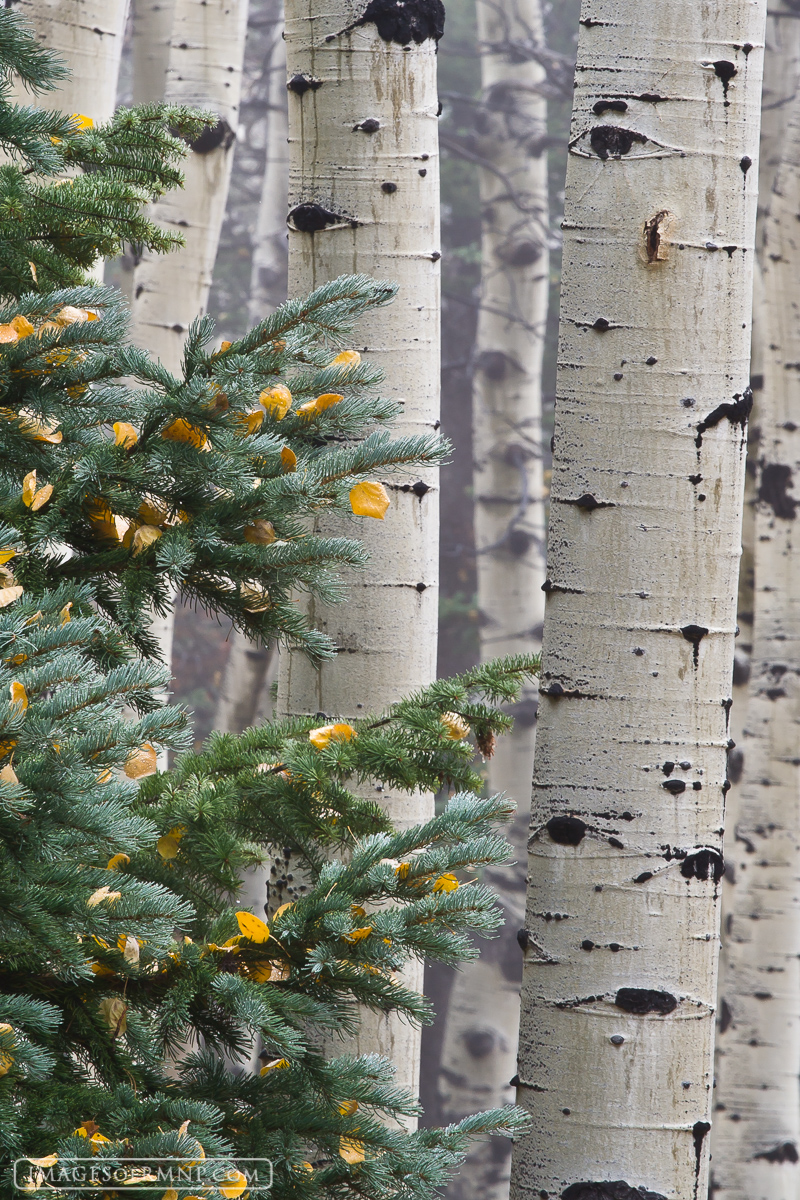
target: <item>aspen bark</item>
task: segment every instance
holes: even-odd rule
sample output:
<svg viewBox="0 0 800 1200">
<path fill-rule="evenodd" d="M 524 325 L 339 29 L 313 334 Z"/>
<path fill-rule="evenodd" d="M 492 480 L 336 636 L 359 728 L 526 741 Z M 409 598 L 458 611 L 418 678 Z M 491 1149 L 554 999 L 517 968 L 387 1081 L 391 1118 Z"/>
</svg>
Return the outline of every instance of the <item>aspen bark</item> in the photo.
<svg viewBox="0 0 800 1200">
<path fill-rule="evenodd" d="M 132 0 L 133 104 L 155 103 L 164 99 L 167 71 L 169 63 L 170 45 L 174 7 L 174 0 Z"/>
<path fill-rule="evenodd" d="M 286 219 L 288 191 L 288 118 L 285 45 L 279 22 L 268 63 L 269 74 L 267 132 L 260 205 L 254 234 L 249 309 L 250 320 L 254 325 L 286 299 L 288 282 L 288 253 Z M 258 647 L 237 630 L 233 635 L 215 719 L 215 728 L 223 731 L 240 732 L 256 720 L 270 702 L 264 690 L 269 688 L 276 661 L 277 647 Z M 283 4 L 277 4 L 282 15 Z"/>
<path fill-rule="evenodd" d="M 720 1001 L 716 1118 L 712 1168 L 716 1193 L 727 1200 L 795 1200 L 800 1190 L 800 1096 L 800 880 L 797 875 L 800 840 L 798 729 L 800 722 L 800 555 L 794 523 L 799 501 L 793 496 L 794 476 L 800 464 L 800 440 L 797 429 L 800 393 L 796 359 L 800 353 L 800 323 L 794 303 L 800 241 L 795 233 L 800 186 L 800 104 L 795 97 L 782 139 L 784 157 L 773 186 L 764 228 L 764 308 L 767 331 L 763 396 L 760 403 L 755 530 L 755 629 L 746 725 L 743 735 L 744 775 L 735 838 L 730 847 L 735 883 L 727 925 L 726 971 Z"/>
<path fill-rule="evenodd" d="M 105 123 L 115 111 L 120 62 L 128 8 L 127 0 L 37 0 L 14 0 L 5 7 L 12 7 L 29 20 L 38 41 L 59 52 L 72 73 L 56 90 L 44 93 L 35 100 L 37 107 L 90 116 L 95 124 Z M 30 103 L 30 94 L 20 87 L 15 97 L 19 102 Z"/>
<path fill-rule="evenodd" d="M 544 605 L 545 522 L 541 435 L 541 370 L 549 286 L 546 133 L 546 101 L 536 93 L 546 74 L 534 60 L 519 62 L 501 48 L 518 41 L 544 42 L 540 0 L 505 0 L 501 4 L 477 3 L 483 108 L 479 111 L 477 147 L 486 165 L 479 169 L 482 225 L 481 301 L 476 340 L 473 386 L 474 501 L 481 658 L 540 650 Z M 500 939 L 457 973 L 449 999 L 439 1082 L 443 1121 L 453 1121 L 479 1109 L 512 1102 L 519 1016 L 520 953 L 515 936 L 524 915 L 525 873 L 517 864 L 490 872 L 504 906 L 505 923 Z M 508 794 L 519 806 L 511 833 L 519 864 L 525 861 L 535 734 L 536 690 L 531 685 L 514 708 L 515 725 L 511 735 L 500 739 L 486 770 L 488 791 Z M 449 1189 L 460 1200 L 499 1200 L 508 1195 L 511 1145 L 505 1139 L 486 1139 L 470 1150 L 464 1169 Z"/>
<path fill-rule="evenodd" d="M 707 1191 L 723 810 L 745 457 L 759 125 L 765 3 L 746 0 L 711 6 L 676 0 L 654 8 L 631 0 L 583 0 L 565 205 L 561 321 L 540 704 L 534 774 L 517 1095 L 532 1115 L 532 1131 L 514 1146 L 511 1194 L 578 1200 L 696 1200 Z"/>
<path fill-rule="evenodd" d="M 209 109 L 218 115 L 218 124 L 199 137 L 184 165 L 185 188 L 168 193 L 153 206 L 153 216 L 166 227 L 179 229 L 186 241 L 185 247 L 167 256 L 144 254 L 134 273 L 132 337 L 173 371 L 179 370 L 184 340 L 191 321 L 205 311 L 225 209 L 237 127 L 248 0 L 207 0 L 202 5 L 193 0 L 174 0 L 167 71 L 163 94 L 165 101 Z M 152 77 L 155 82 L 155 64 L 151 62 Z"/>
<path fill-rule="evenodd" d="M 439 220 L 436 47 L 444 16 L 440 0 L 422 0 L 414 6 L 372 0 L 367 8 L 347 3 L 323 5 L 320 0 L 291 0 L 286 6 L 287 73 L 289 77 L 289 293 L 297 296 L 345 272 L 360 271 L 397 281 L 400 291 L 394 304 L 358 323 L 358 350 L 385 370 L 384 393 L 402 402 L 403 412 L 393 429 L 398 435 L 427 432 L 439 426 Z M 340 656 L 317 669 L 291 648 L 281 655 L 278 713 L 324 712 L 346 718 L 377 710 L 435 678 L 437 637 L 438 473 L 430 468 L 404 482 L 386 482 L 392 500 L 385 521 L 344 526 L 363 540 L 372 556 L 368 572 L 350 577 L 348 603 L 331 608 L 309 604 L 310 619 L 332 636 Z M 419 1077 L 419 1032 L 391 1017 L 366 1014 L 354 1050 L 378 1052 L 396 1062 L 399 1082 L 416 1091 Z M 374 792 L 398 827 L 414 824 L 433 814 L 433 797 Z M 422 965 L 405 982 L 422 990 Z"/>
</svg>

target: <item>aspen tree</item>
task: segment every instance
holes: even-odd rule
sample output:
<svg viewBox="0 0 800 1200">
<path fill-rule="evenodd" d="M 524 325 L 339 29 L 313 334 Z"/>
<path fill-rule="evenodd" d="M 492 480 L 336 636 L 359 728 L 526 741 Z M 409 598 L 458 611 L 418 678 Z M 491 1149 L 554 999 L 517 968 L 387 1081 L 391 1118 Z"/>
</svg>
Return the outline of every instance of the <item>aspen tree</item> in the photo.
<svg viewBox="0 0 800 1200">
<path fill-rule="evenodd" d="M 269 73 L 265 158 L 259 210 L 252 246 L 253 251 L 249 308 L 250 319 L 254 324 L 286 299 L 288 262 L 286 219 L 288 190 L 288 123 L 285 44 L 282 36 L 283 4 L 269 6 L 275 9 L 276 31 L 267 66 Z M 275 674 L 277 649 L 274 644 L 267 647 L 257 646 L 238 631 L 233 636 L 215 716 L 215 729 L 240 733 L 271 705 L 267 692 Z"/>
<path fill-rule="evenodd" d="M 478 321 L 473 386 L 474 498 L 481 656 L 484 661 L 512 651 L 539 651 L 544 604 L 545 519 L 541 443 L 541 369 L 548 297 L 546 103 L 539 93 L 546 74 L 541 64 L 509 53 L 507 47 L 521 41 L 544 43 L 540 0 L 505 0 L 501 4 L 478 2 L 477 7 L 483 107 L 478 111 L 476 147 L 485 165 L 479 168 L 482 224 L 481 305 Z M 500 940 L 457 973 L 449 998 L 439 1081 L 443 1120 L 455 1120 L 486 1104 L 511 1103 L 519 1017 L 519 949 L 514 936 L 524 916 L 525 872 L 512 865 L 493 871 L 491 882 L 503 898 L 506 923 Z M 535 733 L 536 697 L 532 688 L 515 708 L 515 727 L 487 762 L 487 790 L 507 794 L 519 807 L 512 833 L 519 863 L 524 863 Z M 465 1170 L 451 1188 L 460 1197 L 502 1198 L 508 1194 L 511 1144 L 486 1142 L 471 1149 Z"/>
<path fill-rule="evenodd" d="M 523 983 L 517 1098 L 531 1111 L 533 1129 L 515 1144 L 511 1194 L 578 1200 L 697 1200 L 707 1189 L 722 827 L 745 453 L 760 99 L 765 4 L 744 0 L 709 7 L 679 0 L 654 8 L 632 0 L 585 0 L 582 10 L 564 217 L 564 259 L 541 692 L 534 775 Z"/>
<path fill-rule="evenodd" d="M 104 123 L 112 117 L 116 104 L 117 86 L 128 7 L 128 0 L 42 0 L 15 0 L 5 6 L 12 8 L 28 19 L 37 41 L 56 50 L 69 68 L 70 74 L 55 90 L 49 91 L 35 101 L 39 107 L 87 116 L 96 124 Z M 30 97 L 20 86 L 15 92 L 18 102 L 30 103 Z"/>
<path fill-rule="evenodd" d="M 184 166 L 185 188 L 167 194 L 153 207 L 153 217 L 166 227 L 180 230 L 186 241 L 185 247 L 166 258 L 145 254 L 137 266 L 134 279 L 132 337 L 172 370 L 179 369 L 184 340 L 190 323 L 205 310 L 225 210 L 236 135 L 247 12 L 247 0 L 207 0 L 202 5 L 190 0 L 174 0 L 166 80 L 162 94 L 153 98 L 213 110 L 219 121 L 196 141 Z M 156 54 L 158 38 L 153 40 L 151 53 Z"/>
<path fill-rule="evenodd" d="M 164 98 L 171 40 L 174 0 L 132 0 L 132 36 L 133 102 L 137 104 L 158 102 Z"/>
<path fill-rule="evenodd" d="M 295 296 L 346 271 L 361 270 L 399 283 L 398 300 L 384 313 L 369 315 L 359 327 L 362 354 L 385 371 L 384 391 L 402 407 L 396 431 L 412 434 L 439 427 L 439 216 L 436 51 L 445 16 L 441 0 L 396 4 L 373 0 L 363 9 L 344 3 L 324 5 L 318 0 L 291 0 L 286 6 L 286 40 L 289 101 L 289 293 Z M 278 711 L 287 714 L 323 712 L 345 718 L 376 710 L 435 678 L 437 633 L 438 497 L 437 472 L 428 469 L 404 482 L 383 481 L 391 501 L 383 522 L 361 519 L 357 529 L 372 558 L 367 574 L 350 576 L 347 604 L 309 609 L 312 620 L 332 637 L 340 652 L 338 658 L 315 669 L 300 652 L 282 653 Z M 414 1090 L 419 1086 L 419 1034 L 396 1019 L 365 1014 L 356 1048 L 383 1053 L 398 1065 L 398 1079 Z M 433 812 L 432 796 L 421 792 L 409 797 L 381 789 L 372 792 L 399 827 L 415 824 Z M 408 985 L 422 990 L 421 970 L 404 977 Z"/>
</svg>

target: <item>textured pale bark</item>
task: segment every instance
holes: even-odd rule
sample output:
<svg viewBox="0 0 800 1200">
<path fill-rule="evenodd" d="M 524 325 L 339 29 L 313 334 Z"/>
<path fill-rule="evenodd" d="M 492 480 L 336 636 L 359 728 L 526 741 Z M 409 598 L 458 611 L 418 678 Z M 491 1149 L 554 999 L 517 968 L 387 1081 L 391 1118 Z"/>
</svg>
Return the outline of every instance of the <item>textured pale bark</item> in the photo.
<svg viewBox="0 0 800 1200">
<path fill-rule="evenodd" d="M 279 25 L 268 62 L 269 80 L 265 161 L 257 223 L 254 233 L 249 312 L 251 322 L 255 324 L 287 298 L 288 254 L 286 220 L 288 189 L 288 118 L 285 45 Z M 215 719 L 215 729 L 238 732 L 256 721 L 270 699 L 267 694 L 276 662 L 276 647 L 258 647 L 237 630 L 233 635 Z M 281 14 L 283 5 L 277 4 Z"/>
<path fill-rule="evenodd" d="M 286 6 L 286 41 L 289 84 L 290 203 L 289 292 L 295 296 L 349 271 L 397 280 L 400 291 L 394 304 L 358 323 L 358 349 L 385 370 L 384 393 L 403 401 L 403 413 L 394 428 L 398 434 L 429 432 L 438 426 L 439 352 L 439 217 L 436 64 L 437 2 L 424 0 L 415 7 L 422 42 L 383 40 L 373 23 L 358 24 L 362 11 L 349 3 L 323 5 L 320 0 L 292 0 Z M 363 539 L 372 557 L 366 573 L 350 576 L 348 602 L 333 608 L 310 605 L 311 620 L 330 634 L 341 653 L 317 671 L 297 652 L 282 654 L 278 712 L 285 713 L 323 712 L 349 717 L 380 709 L 434 678 L 436 666 L 438 525 L 437 473 L 428 470 L 404 483 L 389 482 L 391 505 L 384 522 L 361 521 L 344 527 Z M 366 1016 L 355 1049 L 380 1052 L 395 1061 L 401 1083 L 417 1090 L 419 1070 L 419 1032 L 392 1017 Z M 398 827 L 426 819 L 434 809 L 430 795 L 404 796 L 374 791 Z M 386 35 L 404 36 L 398 27 L 412 8 L 371 5 Z M 422 990 L 421 966 L 409 981 Z"/>
<path fill-rule="evenodd" d="M 14 0 L 6 5 L 21 13 L 32 25 L 36 38 L 48 47 L 57 51 L 70 69 L 71 75 L 54 91 L 44 93 L 36 98 L 36 106 L 46 109 L 80 113 L 90 117 L 97 125 L 110 119 L 115 109 L 119 69 L 129 0 L 29 0 Z M 15 97 L 22 102 L 30 104 L 30 94 L 20 87 Z"/>
<path fill-rule="evenodd" d="M 800 1098 L 797 1093 L 800 1070 L 800 764 L 797 753 L 800 716 L 800 553 L 795 518 L 800 502 L 792 495 L 800 458 L 800 381 L 797 360 L 800 350 L 800 323 L 795 302 L 800 243 L 796 232 L 800 185 L 800 106 L 796 98 L 783 139 L 784 157 L 773 188 L 764 230 L 764 306 L 769 334 L 765 355 L 765 386 L 759 414 L 758 504 L 755 521 L 755 630 L 746 726 L 743 737 L 744 777 L 731 864 L 735 872 L 731 914 L 728 919 L 727 970 L 721 991 L 713 1175 L 717 1194 L 727 1200 L 795 1200 L 800 1192 Z"/>
<path fill-rule="evenodd" d="M 539 651 L 544 610 L 545 521 L 541 434 L 541 369 L 548 296 L 546 103 L 536 92 L 546 73 L 534 60 L 518 62 L 498 47 L 520 41 L 543 42 L 540 0 L 503 0 L 500 4 L 477 3 L 483 109 L 479 111 L 477 148 L 486 163 L 480 170 L 482 230 L 482 279 L 473 386 L 474 498 L 481 656 L 486 661 L 501 654 Z M 503 903 L 505 922 L 500 939 L 457 973 L 449 999 L 439 1082 L 443 1121 L 453 1121 L 479 1109 L 512 1102 L 519 1016 L 520 953 L 515 936 L 524 916 L 525 868 L 512 865 L 492 872 L 490 881 Z M 487 766 L 487 789 L 511 796 L 519 810 L 511 831 L 517 862 L 524 865 L 535 735 L 536 691 L 532 686 L 514 707 L 515 725 L 511 735 L 501 738 Z M 508 1194 L 511 1145 L 503 1138 L 476 1144 L 448 1194 L 461 1200 L 499 1200 Z"/>
<path fill-rule="evenodd" d="M 153 217 L 166 227 L 180 231 L 187 242 L 184 248 L 165 256 L 145 254 L 136 267 L 134 279 L 132 333 L 134 341 L 148 349 L 174 372 L 179 369 L 184 341 L 190 322 L 205 311 L 226 203 L 236 135 L 248 0 L 174 0 L 166 80 L 162 94 L 165 101 L 209 109 L 220 117 L 217 126 L 203 134 L 184 163 L 185 187 L 166 194 L 153 208 Z M 156 79 L 155 63 L 148 61 L 149 78 Z"/>
<path fill-rule="evenodd" d="M 159 102 L 164 98 L 169 60 L 174 0 L 132 0 L 133 103 L 138 104 Z"/>
<path fill-rule="evenodd" d="M 542 676 L 534 776 L 517 1098 L 532 1112 L 532 1131 L 515 1145 L 511 1194 L 574 1200 L 697 1200 L 707 1189 L 722 827 L 744 471 L 765 4 L 743 0 L 713 6 L 674 0 L 654 7 L 633 0 L 584 0 L 565 202 L 561 329 Z"/>
</svg>

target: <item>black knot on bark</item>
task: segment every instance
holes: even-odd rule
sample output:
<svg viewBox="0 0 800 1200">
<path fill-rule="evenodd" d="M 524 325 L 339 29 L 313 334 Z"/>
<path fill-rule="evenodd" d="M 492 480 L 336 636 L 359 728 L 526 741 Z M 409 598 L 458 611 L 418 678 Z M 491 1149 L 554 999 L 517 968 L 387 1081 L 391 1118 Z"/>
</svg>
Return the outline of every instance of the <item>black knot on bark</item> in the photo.
<svg viewBox="0 0 800 1200">
<path fill-rule="evenodd" d="M 632 130 L 610 125 L 603 125 L 592 128 L 589 139 L 592 150 L 604 161 L 610 157 L 619 158 L 629 153 L 635 143 L 643 144 L 648 140 L 645 135 Z"/>
<path fill-rule="evenodd" d="M 658 1015 L 668 1015 L 677 1007 L 678 1001 L 676 997 L 668 992 L 650 989 L 627 987 L 618 990 L 614 1003 L 618 1007 L 627 1012 L 638 1015 L 645 1015 L 649 1013 L 654 1013 Z"/>
<path fill-rule="evenodd" d="M 548 833 L 553 841 L 559 844 L 577 846 L 583 839 L 588 828 L 585 822 L 575 816 L 557 816 L 550 819 L 546 826 Z"/>
<path fill-rule="evenodd" d="M 299 97 L 302 97 L 308 90 L 315 91 L 322 86 L 322 81 L 312 76 L 300 73 L 293 76 L 287 83 L 287 88 Z"/>
<path fill-rule="evenodd" d="M 313 234 L 333 225 L 348 224 L 353 227 L 358 225 L 357 221 L 326 209 L 319 204 L 305 203 L 297 206 L 288 213 L 288 221 L 291 227 L 300 232 Z"/>
<path fill-rule="evenodd" d="M 413 42 L 418 45 L 429 39 L 439 41 L 444 33 L 445 11 L 442 0 L 371 0 L 364 12 L 350 29 L 370 23 L 374 23 L 382 40 L 406 46 Z"/>
<path fill-rule="evenodd" d="M 198 138 L 189 143 L 193 152 L 202 155 L 208 154 L 220 147 L 227 151 L 235 140 L 235 133 L 226 120 L 220 119 L 215 126 L 205 128 Z"/>
</svg>

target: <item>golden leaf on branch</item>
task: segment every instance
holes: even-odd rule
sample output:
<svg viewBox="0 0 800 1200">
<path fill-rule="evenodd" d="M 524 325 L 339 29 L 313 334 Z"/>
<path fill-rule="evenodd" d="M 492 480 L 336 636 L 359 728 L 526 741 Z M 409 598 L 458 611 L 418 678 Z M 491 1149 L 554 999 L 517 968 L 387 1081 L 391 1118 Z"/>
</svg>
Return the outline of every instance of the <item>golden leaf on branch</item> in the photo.
<svg viewBox="0 0 800 1200">
<path fill-rule="evenodd" d="M 71 610 L 73 606 L 73 602 L 68 602 L 59 612 L 60 625 L 62 626 L 71 621 Z"/>
<path fill-rule="evenodd" d="M 127 1028 L 127 1004 L 119 997 L 108 997 L 100 1002 L 98 1009 L 100 1014 L 107 1024 L 113 1038 L 125 1033 Z"/>
<path fill-rule="evenodd" d="M 112 903 L 121 898 L 122 893 L 118 891 L 114 891 L 106 885 L 94 891 L 87 901 L 87 907 L 93 908 L 105 901 Z"/>
<path fill-rule="evenodd" d="M 208 444 L 208 439 L 206 433 L 183 418 L 178 418 L 173 421 L 162 432 L 162 438 L 176 442 L 189 444 L 198 449 L 204 449 Z"/>
<path fill-rule="evenodd" d="M 106 870 L 116 870 L 130 862 L 130 856 L 125 853 L 117 853 L 108 861 Z"/>
<path fill-rule="evenodd" d="M 113 423 L 112 429 L 115 435 L 115 444 L 121 446 L 126 449 L 132 448 L 138 442 L 138 434 L 134 426 L 126 422 L 119 421 Z"/>
<path fill-rule="evenodd" d="M 123 944 L 119 947 L 123 952 L 123 957 L 126 962 L 133 966 L 138 964 L 140 960 L 140 943 L 136 938 L 130 935 L 122 936 L 121 934 L 120 940 Z"/>
<path fill-rule="evenodd" d="M 0 770 L 0 781 L 4 783 L 14 784 L 18 784 L 19 780 L 13 767 L 11 764 L 8 764 Z"/>
<path fill-rule="evenodd" d="M 297 463 L 297 457 L 293 450 L 289 447 L 283 447 L 281 451 L 281 459 L 284 472 L 289 473 L 296 471 Z"/>
<path fill-rule="evenodd" d="M 48 502 L 52 495 L 54 490 L 52 484 L 47 484 L 36 491 L 30 506 L 32 512 L 38 511 Z"/>
<path fill-rule="evenodd" d="M 264 943 L 270 938 L 270 931 L 268 926 L 263 920 L 247 911 L 237 911 L 236 916 L 241 934 L 256 943 Z"/>
<path fill-rule="evenodd" d="M 361 360 L 361 356 L 359 352 L 354 350 L 344 350 L 337 354 L 328 365 L 331 367 L 338 366 L 342 366 L 351 368 L 360 364 Z"/>
<path fill-rule="evenodd" d="M 365 481 L 354 486 L 350 491 L 349 497 L 352 511 L 355 515 L 383 519 L 390 503 L 390 499 L 383 485 L 377 482 Z"/>
<path fill-rule="evenodd" d="M 17 555 L 17 550 L 12 548 L 8 548 L 0 550 L 0 565 L 4 564 Z"/>
<path fill-rule="evenodd" d="M 351 931 L 349 934 L 343 935 L 345 940 L 354 944 L 364 940 L 371 935 L 373 931 L 373 927 L 369 926 L 365 926 Z"/>
<path fill-rule="evenodd" d="M 276 534 L 273 526 L 271 522 L 263 519 L 257 519 L 253 523 L 248 525 L 244 528 L 243 535 L 245 541 L 252 544 L 261 545 L 271 545 L 276 539 Z"/>
<path fill-rule="evenodd" d="M 99 319 L 97 313 L 87 309 L 67 305 L 63 307 L 55 314 L 54 319 L 57 325 L 63 326 L 90 321 L 94 321 Z"/>
<path fill-rule="evenodd" d="M 344 1116 L 353 1116 L 359 1107 L 357 1100 L 346 1100 L 339 1107 L 339 1112 Z"/>
<path fill-rule="evenodd" d="M 32 335 L 35 331 L 34 325 L 23 315 L 20 314 L 14 317 L 10 323 L 17 333 L 20 340 Z"/>
<path fill-rule="evenodd" d="M 27 1161 L 34 1165 L 45 1169 L 54 1166 L 58 1161 L 58 1155 L 54 1153 L 47 1156 L 35 1158 L 31 1157 L 27 1158 Z"/>
<path fill-rule="evenodd" d="M 157 754 L 155 749 L 150 743 L 145 743 L 130 755 L 124 766 L 124 771 L 127 777 L 135 780 L 155 773 L 157 769 Z"/>
<path fill-rule="evenodd" d="M 265 414 L 263 409 L 259 409 L 249 413 L 238 414 L 236 418 L 237 423 L 242 427 L 241 431 L 243 435 L 249 436 L 255 434 L 260 428 L 264 420 Z"/>
<path fill-rule="evenodd" d="M 22 683 L 15 681 L 10 684 L 9 689 L 11 706 L 15 708 L 20 712 L 25 712 L 29 706 L 29 701 L 25 687 Z"/>
<path fill-rule="evenodd" d="M 452 740 L 462 740 L 467 737 L 470 732 L 470 727 L 467 721 L 457 713 L 451 712 L 446 712 L 440 716 L 440 722 L 444 727 L 448 738 Z"/>
<path fill-rule="evenodd" d="M 332 741 L 348 741 L 357 736 L 356 731 L 352 726 L 346 723 L 336 723 L 318 728 L 309 731 L 309 739 L 316 749 L 323 749 Z"/>
<path fill-rule="evenodd" d="M 260 1075 L 263 1076 L 269 1073 L 270 1071 L 280 1069 L 285 1069 L 290 1066 L 289 1061 L 284 1058 L 273 1060 L 262 1067 L 260 1071 Z"/>
<path fill-rule="evenodd" d="M 217 1190 L 229 1200 L 234 1200 L 242 1194 L 248 1186 L 248 1182 L 246 1176 L 241 1172 L 237 1170 L 232 1170 L 225 1175 L 223 1180 L 217 1183 Z"/>
<path fill-rule="evenodd" d="M 139 507 L 138 512 L 143 518 L 147 524 L 154 525 L 158 525 L 164 522 L 167 516 L 167 507 L 155 498 L 149 498 L 142 501 Z"/>
<path fill-rule="evenodd" d="M 290 390 L 284 384 L 276 384 L 272 388 L 262 391 L 259 396 L 259 401 L 266 411 L 272 415 L 276 420 L 281 420 L 285 417 L 292 405 L 292 396 Z"/>
<path fill-rule="evenodd" d="M 273 917 L 273 923 L 281 917 L 283 913 L 289 910 L 294 906 L 294 902 L 287 902 L 280 906 L 276 911 Z"/>
<path fill-rule="evenodd" d="M 240 593 L 245 602 L 244 607 L 246 612 L 256 613 L 266 611 L 271 608 L 271 603 L 268 592 L 256 584 L 251 582 L 243 582 L 240 586 Z"/>
<path fill-rule="evenodd" d="M 445 873 L 437 878 L 433 884 L 433 892 L 450 892 L 458 889 L 459 885 L 457 877 L 451 873 Z"/>
<path fill-rule="evenodd" d="M 154 543 L 162 536 L 162 531 L 155 526 L 147 525 L 143 525 L 137 529 L 133 536 L 132 545 L 132 552 L 134 556 L 137 556 Z"/>
<path fill-rule="evenodd" d="M 71 132 L 75 132 L 82 133 L 94 127 L 94 123 L 92 118 L 83 114 L 77 113 L 71 114 L 71 123 L 72 127 Z"/>
<path fill-rule="evenodd" d="M 15 344 L 19 339 L 19 335 L 12 323 L 0 324 L 0 344 Z"/>
<path fill-rule="evenodd" d="M 273 968 L 272 963 L 267 960 L 261 960 L 251 963 L 247 967 L 248 977 L 257 982 L 267 982 L 271 979 Z"/>
<path fill-rule="evenodd" d="M 24 588 L 18 584 L 13 586 L 0 589 L 0 608 L 6 607 L 19 598 L 23 594 Z"/>
<path fill-rule="evenodd" d="M 342 394 L 327 393 L 319 396 L 315 399 L 300 406 L 298 412 L 309 418 L 316 415 L 341 402 L 344 398 Z"/>
<path fill-rule="evenodd" d="M 340 1145 L 339 1154 L 349 1165 L 355 1165 L 364 1162 L 365 1158 L 364 1143 L 358 1140 L 342 1136 L 340 1139 Z"/>
<path fill-rule="evenodd" d="M 36 493 L 36 471 L 34 470 L 27 473 L 23 478 L 22 495 L 22 499 L 24 504 L 29 507 L 32 505 L 34 497 Z"/>
<path fill-rule="evenodd" d="M 157 846 L 157 851 L 162 858 L 169 861 L 175 858 L 179 851 L 179 839 L 171 834 L 165 834 L 158 839 Z"/>
</svg>

